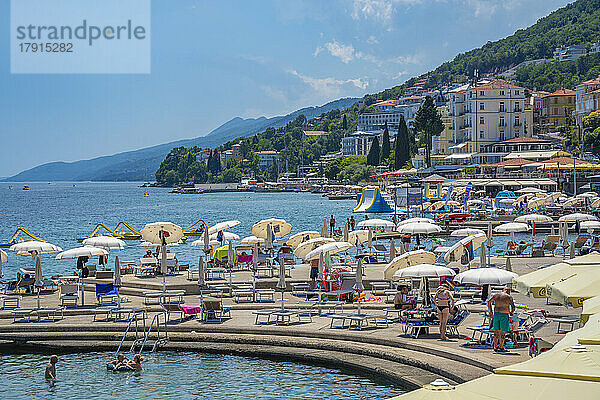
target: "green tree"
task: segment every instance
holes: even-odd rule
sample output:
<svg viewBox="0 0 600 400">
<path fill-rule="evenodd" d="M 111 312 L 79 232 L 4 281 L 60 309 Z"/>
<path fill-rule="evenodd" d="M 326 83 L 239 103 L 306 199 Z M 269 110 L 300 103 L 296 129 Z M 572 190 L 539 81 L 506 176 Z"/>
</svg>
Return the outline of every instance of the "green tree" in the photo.
<svg viewBox="0 0 600 400">
<path fill-rule="evenodd" d="M 388 158 L 389 158 L 391 149 L 389 132 L 388 128 L 387 121 L 385 123 L 381 149 L 380 160 L 380 164 L 384 164 Z"/>
<path fill-rule="evenodd" d="M 424 102 L 419 109 L 415 117 L 414 130 L 420 134 L 420 143 L 425 146 L 426 152 L 426 163 L 429 168 L 431 165 L 431 159 L 432 137 L 435 136 L 439 136 L 444 129 L 444 126 L 441 117 L 436 108 L 432 96 L 427 96 Z"/>
<path fill-rule="evenodd" d="M 343 116 L 342 124 L 342 128 L 345 132 L 348 129 L 347 118 L 345 113 Z"/>
<path fill-rule="evenodd" d="M 403 167 L 410 159 L 409 134 L 408 128 L 404 119 L 403 115 L 401 115 L 400 118 L 398 129 L 394 145 L 395 145 L 394 154 L 394 169 L 397 170 Z"/>
<path fill-rule="evenodd" d="M 367 156 L 367 165 L 370 165 L 375 166 L 379 165 L 380 155 L 380 148 L 378 136 L 375 136 L 372 142 L 371 147 Z"/>
<path fill-rule="evenodd" d="M 591 113 L 582 119 L 582 123 L 584 128 L 588 130 L 594 130 L 599 127 L 600 127 L 600 110 L 598 110 Z"/>
</svg>

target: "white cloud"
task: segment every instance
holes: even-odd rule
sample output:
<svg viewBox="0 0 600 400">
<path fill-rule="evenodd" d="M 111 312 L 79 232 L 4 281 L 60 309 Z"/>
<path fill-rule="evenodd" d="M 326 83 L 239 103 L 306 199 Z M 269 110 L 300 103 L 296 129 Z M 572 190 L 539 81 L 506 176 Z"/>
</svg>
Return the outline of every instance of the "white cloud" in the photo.
<svg viewBox="0 0 600 400">
<path fill-rule="evenodd" d="M 400 56 L 399 56 L 389 59 L 390 62 L 397 64 L 418 64 L 421 62 L 421 58 L 419 55 L 415 54 L 414 55 Z"/>
<path fill-rule="evenodd" d="M 409 6 L 423 3 L 425 0 L 354 0 L 351 13 L 351 17 L 356 20 L 363 19 L 375 19 L 384 22 L 389 22 L 394 14 L 394 5 L 400 5 Z"/>
<path fill-rule="evenodd" d="M 409 72 L 404 70 L 405 71 L 400 71 L 391 78 L 394 80 L 398 80 L 402 78 L 404 76 L 409 74 Z"/>
<path fill-rule="evenodd" d="M 370 35 L 366 42 L 369 44 L 378 44 L 379 42 L 377 38 L 375 36 L 371 35 L 371 37 Z"/>
<path fill-rule="evenodd" d="M 325 44 L 325 47 L 329 52 L 332 56 L 340 58 L 341 61 L 347 64 L 354 59 L 355 55 L 355 51 L 353 45 L 346 45 L 338 42 L 334 39 L 333 41 Z M 317 55 L 318 53 L 315 51 Z"/>
<path fill-rule="evenodd" d="M 288 70 L 289 73 L 297 77 L 307 84 L 316 92 L 323 96 L 329 97 L 338 95 L 344 87 L 357 88 L 363 90 L 367 88 L 369 84 L 367 80 L 363 78 L 358 78 L 342 80 L 331 77 L 323 78 L 315 78 L 300 73 L 295 70 Z"/>
</svg>

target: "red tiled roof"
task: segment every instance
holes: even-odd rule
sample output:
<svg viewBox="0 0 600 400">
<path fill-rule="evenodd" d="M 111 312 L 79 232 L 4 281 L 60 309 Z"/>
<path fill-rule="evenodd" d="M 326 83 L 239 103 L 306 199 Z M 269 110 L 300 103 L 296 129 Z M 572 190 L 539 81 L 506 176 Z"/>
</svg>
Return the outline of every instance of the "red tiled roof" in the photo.
<svg viewBox="0 0 600 400">
<path fill-rule="evenodd" d="M 535 137 L 524 137 L 520 136 L 522 137 L 516 137 L 506 140 L 500 143 L 515 143 L 520 142 L 518 143 L 529 142 L 549 142 L 549 140 L 547 140 Z"/>
<path fill-rule="evenodd" d="M 523 88 L 515 85 L 511 83 L 504 80 L 497 80 L 488 83 L 476 86 L 474 88 L 479 90 L 482 89 L 525 89 Z"/>
<path fill-rule="evenodd" d="M 488 164 L 480 164 L 479 167 L 495 167 L 518 166 L 522 166 L 530 164 L 534 164 L 535 162 L 533 161 L 521 158 L 513 158 L 515 159 L 511 159 L 496 163 Z"/>
<path fill-rule="evenodd" d="M 540 161 L 541 163 L 550 164 L 568 164 L 572 165 L 573 163 L 578 164 L 590 164 L 587 162 L 582 160 L 576 159 L 574 159 L 570 157 L 554 157 L 556 158 L 547 159 L 549 160 Z"/>
<path fill-rule="evenodd" d="M 566 89 L 560 89 L 554 92 L 543 96 L 544 97 L 563 96 L 575 96 L 576 94 L 576 92 L 572 90 Z"/>
<path fill-rule="evenodd" d="M 329 133 L 325 131 L 304 131 L 304 134 L 307 136 L 317 136 L 326 135 Z"/>
</svg>

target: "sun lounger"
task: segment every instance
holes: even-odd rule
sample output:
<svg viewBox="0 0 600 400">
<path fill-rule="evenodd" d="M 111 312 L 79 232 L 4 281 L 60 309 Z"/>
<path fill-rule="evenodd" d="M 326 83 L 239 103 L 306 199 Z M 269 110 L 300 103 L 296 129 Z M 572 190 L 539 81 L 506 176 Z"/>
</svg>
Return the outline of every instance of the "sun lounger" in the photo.
<svg viewBox="0 0 600 400">
<path fill-rule="evenodd" d="M 271 323 L 271 317 L 274 316 L 274 313 L 281 310 L 282 309 L 262 309 L 264 310 L 259 310 L 253 311 L 253 315 L 255 315 L 255 325 L 267 325 Z"/>
<path fill-rule="evenodd" d="M 256 289 L 255 292 L 255 300 L 258 302 L 273 302 L 275 293 L 276 293 L 274 289 Z"/>
<path fill-rule="evenodd" d="M 59 298 L 61 307 L 67 307 L 68 305 L 77 306 L 79 296 L 78 294 L 79 286 L 76 284 L 61 284 L 59 287 Z"/>
<path fill-rule="evenodd" d="M 20 305 L 21 296 L 15 295 L 6 295 L 2 296 L 2 309 L 4 310 L 17 309 L 21 306 Z"/>
<path fill-rule="evenodd" d="M 31 316 L 33 313 L 33 309 L 19 308 L 11 311 L 11 313 L 13 317 L 13 323 L 20 321 L 23 322 L 31 322 Z"/>
<path fill-rule="evenodd" d="M 183 306 L 179 304 L 174 304 L 168 303 L 166 304 L 161 304 L 161 306 L 166 313 L 167 317 L 166 321 L 169 322 L 171 313 L 179 314 L 180 316 L 179 320 L 180 322 L 184 320 L 186 316 L 195 316 L 202 313 L 202 308 L 198 306 Z"/>
<path fill-rule="evenodd" d="M 144 307 L 112 307 L 110 312 L 111 318 L 113 318 L 115 322 L 120 321 L 129 321 L 133 318 L 137 320 L 141 319 L 143 322 L 147 318 L 147 314 L 148 308 Z"/>
<path fill-rule="evenodd" d="M 379 282 L 372 282 L 371 285 L 371 291 L 374 296 L 381 295 L 385 295 L 385 291 L 389 289 L 390 289 L 390 283 L 386 281 L 383 281 Z"/>
<path fill-rule="evenodd" d="M 222 322 L 226 318 L 231 318 L 231 307 L 223 307 L 221 301 L 216 300 L 204 300 L 201 305 L 202 310 L 201 315 L 201 320 L 205 322 Z"/>
<path fill-rule="evenodd" d="M 96 295 L 99 305 L 116 305 L 119 300 L 117 289 L 113 283 L 101 284 L 96 283 Z"/>
<path fill-rule="evenodd" d="M 225 279 L 225 274 L 227 273 L 227 269 L 222 267 L 212 267 L 206 270 L 206 279 L 209 280 L 221 280 Z"/>
<path fill-rule="evenodd" d="M 307 322 L 312 322 L 312 315 L 309 311 L 305 310 L 293 309 L 280 309 L 274 312 L 269 316 L 275 316 L 275 325 L 290 325 L 292 318 L 296 318 L 298 323 Z"/>
<path fill-rule="evenodd" d="M 245 302 L 253 302 L 254 298 L 254 292 L 252 288 L 246 289 L 248 288 L 234 288 L 232 291 L 232 296 L 234 300 L 236 303 Z"/>
<path fill-rule="evenodd" d="M 160 304 L 170 303 L 171 304 L 183 304 L 184 300 L 185 290 L 169 290 L 165 291 L 151 291 L 143 292 L 145 305 Z"/>
<path fill-rule="evenodd" d="M 310 290 L 310 284 L 308 283 L 303 282 L 297 283 L 299 282 L 294 282 L 290 284 L 291 288 L 291 294 L 295 296 L 301 296 L 306 294 L 306 291 Z"/>
<path fill-rule="evenodd" d="M 339 290 L 324 292 L 324 295 L 328 298 L 334 297 L 338 300 L 353 293 L 354 293 L 354 285 L 356 284 L 356 280 L 347 278 L 342 280 L 341 286 Z"/>
<path fill-rule="evenodd" d="M 58 315 L 60 314 L 60 319 L 64 318 L 63 317 L 63 307 L 53 307 L 49 308 L 42 308 L 33 310 L 33 315 L 37 315 L 37 321 L 40 322 L 43 320 L 52 322 L 56 321 Z"/>
</svg>

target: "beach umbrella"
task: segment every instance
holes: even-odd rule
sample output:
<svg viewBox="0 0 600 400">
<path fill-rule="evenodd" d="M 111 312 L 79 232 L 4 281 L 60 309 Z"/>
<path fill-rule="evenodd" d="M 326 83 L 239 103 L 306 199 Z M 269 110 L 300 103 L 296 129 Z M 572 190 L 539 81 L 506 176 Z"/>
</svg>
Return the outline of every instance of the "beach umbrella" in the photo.
<svg viewBox="0 0 600 400">
<path fill-rule="evenodd" d="M 468 236 L 460 240 L 452 246 L 449 249 L 444 255 L 444 261 L 449 262 L 458 261 L 466 251 L 466 247 L 470 242 L 472 245 L 472 250 L 473 252 L 480 248 L 487 239 L 486 233 L 478 233 L 473 235 Z"/>
<path fill-rule="evenodd" d="M 467 206 L 471 206 L 476 205 L 474 206 L 480 205 L 484 205 L 485 203 L 484 201 L 476 199 L 472 199 L 467 201 Z"/>
<path fill-rule="evenodd" d="M 507 271 L 512 272 L 512 269 L 511 258 L 509 257 L 506 258 L 505 269 Z"/>
<path fill-rule="evenodd" d="M 336 242 L 332 242 L 326 243 L 309 252 L 304 258 L 307 260 L 318 259 L 319 255 L 329 253 L 330 255 L 350 249 L 353 245 L 347 242 Z"/>
<path fill-rule="evenodd" d="M 284 294 L 286 287 L 286 275 L 284 259 L 280 257 L 278 258 L 279 266 L 279 277 L 278 282 L 276 286 L 277 289 L 281 291 L 281 308 L 283 311 L 284 307 Z"/>
<path fill-rule="evenodd" d="M 8 256 L 6 252 L 0 249 L 0 262 L 4 263 L 8 262 Z"/>
<path fill-rule="evenodd" d="M 455 386 L 450 385 L 443 380 L 439 379 L 421 388 L 394 398 L 394 400 L 495 400 L 512 398 L 534 400 L 561 400 L 571 398 L 575 392 L 578 400 L 595 400 L 597 396 L 597 383 L 593 382 L 578 380 L 531 376 L 525 376 L 494 374 L 490 374 Z"/>
<path fill-rule="evenodd" d="M 420 234 L 432 234 L 441 232 L 443 230 L 438 225 L 425 222 L 420 223 L 411 223 L 400 225 L 397 230 L 399 233 Z"/>
<path fill-rule="evenodd" d="M 586 269 L 572 275 L 563 280 L 546 285 L 547 296 L 566 306 L 570 306 L 576 308 L 581 307 L 584 300 L 600 295 L 600 269 Z"/>
<path fill-rule="evenodd" d="M 158 248 L 162 246 L 163 245 L 155 243 L 144 241 L 142 241 L 139 246 L 142 247 L 151 247 Z M 171 243 L 166 244 L 166 247 L 175 247 L 179 246 L 184 243 L 180 241 L 181 242 L 177 242 Z M 200 241 L 195 241 L 190 245 L 197 245 L 195 246 L 201 245 L 197 243 Z"/>
<path fill-rule="evenodd" d="M 464 236 L 468 236 L 476 234 L 485 234 L 484 230 L 472 228 L 461 228 L 463 229 L 458 229 L 451 232 L 450 236 L 457 237 Z"/>
<path fill-rule="evenodd" d="M 122 250 L 126 247 L 126 243 L 122 240 L 111 236 L 93 236 L 83 240 L 82 244 L 86 246 L 90 246 L 100 248 L 107 250 Z"/>
<path fill-rule="evenodd" d="M 303 259 L 309 252 L 326 243 L 334 242 L 335 240 L 331 238 L 319 237 L 317 238 L 311 239 L 303 243 L 297 247 L 294 251 L 294 255 L 299 258 Z"/>
<path fill-rule="evenodd" d="M 372 247 L 373 237 L 373 232 L 371 227 L 369 227 L 368 230 L 368 234 L 367 241 L 369 249 L 373 248 Z"/>
<path fill-rule="evenodd" d="M 390 239 L 390 250 L 389 261 L 391 262 L 396 256 L 395 242 L 394 239 Z"/>
<path fill-rule="evenodd" d="M 356 226 L 359 228 L 370 227 L 374 228 L 377 227 L 393 227 L 395 226 L 393 222 L 391 221 L 375 218 L 373 219 L 369 219 L 358 222 Z"/>
<path fill-rule="evenodd" d="M 563 216 L 558 219 L 559 222 L 575 222 L 590 221 L 594 221 L 599 220 L 593 215 L 581 213 L 571 213 L 573 214 L 568 214 Z"/>
<path fill-rule="evenodd" d="M 115 257 L 114 278 L 114 286 L 119 288 L 122 284 L 121 273 L 120 266 L 120 262 L 118 256 Z"/>
<path fill-rule="evenodd" d="M 363 243 L 368 241 L 369 234 L 368 230 L 355 230 L 348 233 L 348 242 L 357 245 L 358 242 Z"/>
<path fill-rule="evenodd" d="M 481 246 L 480 255 L 480 266 L 482 267 L 486 267 L 487 265 L 487 258 L 485 246 Z"/>
<path fill-rule="evenodd" d="M 265 239 L 259 238 L 253 235 L 245 237 L 241 240 L 242 245 L 243 244 L 255 244 L 264 245 L 265 243 Z"/>
<path fill-rule="evenodd" d="M 41 289 L 43 286 L 43 277 L 42 272 L 41 261 L 39 257 L 36 257 L 35 263 L 34 278 L 34 285 L 37 289 L 37 308 L 39 309 L 41 308 L 40 303 L 40 293 Z"/>
<path fill-rule="evenodd" d="M 58 253 L 55 257 L 56 260 L 69 259 L 76 259 L 80 257 L 86 257 L 103 256 L 108 255 L 108 251 L 102 248 L 87 246 L 82 246 Z"/>
<path fill-rule="evenodd" d="M 518 223 L 544 223 L 553 222 L 553 220 L 550 216 L 539 214 L 528 214 L 521 216 L 517 217 L 514 221 Z"/>
<path fill-rule="evenodd" d="M 321 232 L 321 236 L 324 237 L 329 237 L 329 233 L 327 224 L 327 220 L 325 217 L 324 222 Z"/>
<path fill-rule="evenodd" d="M 207 254 L 210 252 L 210 235 L 207 229 L 204 229 L 203 236 L 203 251 L 206 255 Z"/>
<path fill-rule="evenodd" d="M 435 277 L 452 276 L 457 275 L 452 269 L 438 265 L 432 264 L 417 264 L 419 265 L 410 266 L 403 269 L 398 270 L 393 274 L 393 278 L 399 279 L 402 278 L 424 278 Z"/>
<path fill-rule="evenodd" d="M 493 233 L 492 224 L 493 223 L 489 222 L 487 228 L 487 245 L 488 249 L 490 249 L 494 246 L 493 239 Z"/>
<path fill-rule="evenodd" d="M 600 382 L 600 346 L 573 345 L 569 347 L 554 351 L 549 351 L 523 362 L 499 368 L 493 370 L 497 374 L 502 374 L 543 377 L 566 378 L 562 380 L 583 380 Z M 596 394 L 598 394 L 598 388 L 596 388 Z"/>
<path fill-rule="evenodd" d="M 142 240 L 148 242 L 156 244 L 161 244 L 164 242 L 165 244 L 176 243 L 180 241 L 184 236 L 182 228 L 179 226 L 170 222 L 156 222 L 154 223 L 150 223 L 145 225 L 140 232 L 142 236 Z"/>
<path fill-rule="evenodd" d="M 226 230 L 234 227 L 241 224 L 241 221 L 235 220 L 228 220 L 230 221 L 225 221 L 217 223 L 208 229 L 207 233 L 210 235 L 218 233 L 220 231 Z"/>
<path fill-rule="evenodd" d="M 517 193 L 521 194 L 532 193 L 541 193 L 545 192 L 541 189 L 533 187 L 525 187 L 514 192 Z"/>
<path fill-rule="evenodd" d="M 265 247 L 270 250 L 271 249 L 273 249 L 273 235 L 271 226 L 270 224 L 266 226 L 266 234 Z"/>
<path fill-rule="evenodd" d="M 589 320 L 590 316 L 596 314 L 600 313 L 600 295 L 584 300 L 582 304 L 582 309 L 580 318 L 581 324 L 585 324 Z M 598 328 L 600 327 L 599 323 Z M 599 334 L 600 332 L 599 328 Z"/>
<path fill-rule="evenodd" d="M 288 245 L 295 249 L 296 248 L 301 244 L 311 239 L 313 239 L 321 236 L 319 232 L 315 231 L 303 231 L 295 234 L 290 237 L 286 242 Z"/>
<path fill-rule="evenodd" d="M 435 254 L 431 252 L 423 250 L 414 250 L 402 254 L 396 257 L 388 263 L 384 269 L 384 279 L 391 280 L 395 272 L 413 265 L 424 264 L 433 264 L 436 258 Z"/>
<path fill-rule="evenodd" d="M 360 309 L 361 301 L 360 296 L 363 290 L 364 290 L 363 279 L 363 259 L 359 258 L 357 262 L 357 264 L 355 274 L 355 280 L 356 282 L 354 286 L 355 291 L 358 293 L 358 301 L 357 299 L 358 304 L 357 313 L 359 314 L 361 313 Z"/>
<path fill-rule="evenodd" d="M 261 220 L 257 223 L 253 225 L 251 232 L 254 236 L 261 238 L 267 239 L 267 227 L 270 226 L 272 236 L 276 238 L 280 238 L 290 233 L 292 228 L 292 226 L 283 219 L 270 218 L 270 219 Z"/>
<path fill-rule="evenodd" d="M 498 226 L 493 229 L 494 232 L 499 233 L 508 233 L 525 232 L 529 230 L 530 228 L 527 224 L 518 222 L 514 222 L 510 223 L 505 223 Z"/>
<path fill-rule="evenodd" d="M 222 233 L 222 239 L 220 240 L 225 241 L 238 240 L 240 239 L 239 235 L 238 235 L 234 233 L 225 231 L 221 231 Z M 212 240 L 218 240 L 218 238 L 219 232 L 212 234 L 209 235 L 209 239 Z"/>
<path fill-rule="evenodd" d="M 600 230 L 600 221 L 584 221 L 580 223 L 580 227 L 581 229 L 590 230 Z"/>
<path fill-rule="evenodd" d="M 19 255 L 32 255 L 32 262 L 34 263 L 38 255 L 43 254 L 48 254 L 62 252 L 62 249 L 59 247 L 50 243 L 38 241 L 25 241 L 13 245 L 8 249 L 11 251 L 15 251 Z"/>
<path fill-rule="evenodd" d="M 401 221 L 397 224 L 398 226 L 407 224 L 412 223 L 427 223 L 434 224 L 435 222 L 433 219 L 421 217 L 413 217 L 415 218 L 411 218 Z"/>
<path fill-rule="evenodd" d="M 344 226 L 343 235 L 343 241 L 349 242 L 349 225 L 347 221 Z"/>
<path fill-rule="evenodd" d="M 514 278 L 518 277 L 517 274 L 502 269 L 494 268 L 475 268 L 457 274 L 452 280 L 460 284 L 485 285 L 503 285 L 510 284 Z"/>
</svg>

